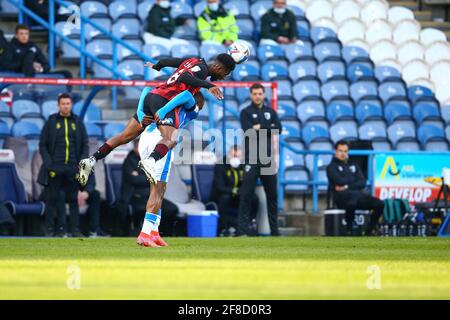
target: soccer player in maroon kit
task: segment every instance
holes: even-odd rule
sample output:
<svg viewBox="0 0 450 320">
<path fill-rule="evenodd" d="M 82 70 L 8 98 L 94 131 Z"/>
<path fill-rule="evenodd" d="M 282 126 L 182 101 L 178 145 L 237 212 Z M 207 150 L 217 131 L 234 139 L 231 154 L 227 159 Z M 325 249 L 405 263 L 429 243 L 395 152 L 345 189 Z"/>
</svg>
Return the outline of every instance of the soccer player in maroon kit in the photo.
<svg viewBox="0 0 450 320">
<path fill-rule="evenodd" d="M 114 149 L 133 140 L 142 133 L 145 127 L 153 121 L 157 121 L 158 127 L 163 137 L 161 141 L 157 144 L 151 156 L 155 162 L 164 157 L 168 151 L 176 145 L 176 141 L 172 138 L 174 133 L 177 129 L 177 115 L 175 110 L 166 115 L 165 119 L 155 119 L 156 112 L 166 104 L 169 100 L 187 89 L 193 96 L 202 88 L 206 88 L 215 97 L 220 100 L 223 99 L 223 94 L 220 88 L 205 79 L 209 76 L 212 81 L 223 79 L 235 69 L 235 62 L 230 55 L 224 53 L 218 55 L 213 61 L 206 63 L 202 58 L 191 58 L 187 59 L 177 58 L 168 58 L 159 60 L 157 64 L 148 63 L 145 65 L 159 71 L 165 67 L 173 67 L 177 69 L 166 82 L 166 83 L 157 87 L 145 96 L 144 101 L 144 110 L 145 116 L 140 124 L 136 113 L 132 118 L 123 132 L 116 136 L 108 140 L 89 158 L 81 160 L 79 164 L 79 173 L 78 180 L 83 187 L 86 184 L 89 176 L 97 160 L 103 159 Z"/>
</svg>

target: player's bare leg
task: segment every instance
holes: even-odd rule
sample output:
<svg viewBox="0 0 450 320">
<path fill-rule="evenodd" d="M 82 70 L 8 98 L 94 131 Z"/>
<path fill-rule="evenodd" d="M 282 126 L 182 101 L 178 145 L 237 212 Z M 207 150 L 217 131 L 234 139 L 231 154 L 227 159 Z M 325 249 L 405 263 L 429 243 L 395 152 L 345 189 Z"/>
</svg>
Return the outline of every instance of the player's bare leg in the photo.
<svg viewBox="0 0 450 320">
<path fill-rule="evenodd" d="M 155 162 L 161 159 L 172 149 L 177 145 L 178 129 L 171 126 L 163 125 L 158 125 L 158 128 L 161 134 L 162 138 L 155 147 L 153 151 L 147 159 L 142 159 L 139 163 L 139 167 L 143 170 L 151 184 L 156 184 L 154 169 Z"/>
<path fill-rule="evenodd" d="M 127 143 L 133 140 L 137 137 L 142 133 L 144 129 L 140 123 L 134 118 L 131 118 L 126 127 L 121 133 L 107 140 L 91 157 L 81 160 L 79 164 L 79 169 L 78 180 L 81 186 L 85 186 L 96 162 L 101 159 L 105 158 L 110 152 L 119 146 Z"/>
<path fill-rule="evenodd" d="M 137 244 L 148 247 L 165 246 L 169 245 L 163 240 L 159 234 L 158 228 L 160 223 L 161 215 L 161 207 L 164 195 L 166 188 L 166 182 L 158 181 L 151 189 L 149 198 L 147 203 L 146 210 L 146 214 L 143 227 L 137 239 Z"/>
</svg>

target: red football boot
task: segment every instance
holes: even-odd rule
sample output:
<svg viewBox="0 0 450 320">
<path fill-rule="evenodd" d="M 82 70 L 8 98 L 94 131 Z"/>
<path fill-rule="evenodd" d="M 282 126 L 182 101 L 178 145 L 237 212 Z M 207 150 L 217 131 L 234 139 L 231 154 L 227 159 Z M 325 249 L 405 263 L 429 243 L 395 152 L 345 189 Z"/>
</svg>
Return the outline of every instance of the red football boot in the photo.
<svg viewBox="0 0 450 320">
<path fill-rule="evenodd" d="M 138 237 L 137 240 L 137 244 L 142 246 L 149 247 L 158 247 L 158 244 L 155 243 L 154 239 L 152 239 L 152 236 L 141 232 Z"/>
<path fill-rule="evenodd" d="M 160 232 L 155 231 L 151 231 L 151 233 L 150 237 L 153 242 L 159 246 L 168 246 L 168 245 L 162 238 L 159 233 Z"/>
</svg>

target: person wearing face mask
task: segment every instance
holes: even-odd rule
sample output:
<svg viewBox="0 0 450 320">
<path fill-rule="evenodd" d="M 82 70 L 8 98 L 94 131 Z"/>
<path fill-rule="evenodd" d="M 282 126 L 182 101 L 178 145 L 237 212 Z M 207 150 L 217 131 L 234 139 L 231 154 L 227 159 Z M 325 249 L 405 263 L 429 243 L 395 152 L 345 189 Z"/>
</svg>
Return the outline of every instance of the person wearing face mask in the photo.
<svg viewBox="0 0 450 320">
<path fill-rule="evenodd" d="M 244 174 L 244 166 L 242 162 L 242 151 L 240 147 L 236 145 L 230 149 L 226 158 L 223 164 L 216 164 L 214 171 L 213 187 L 211 195 L 211 201 L 217 202 L 219 209 L 219 232 L 221 236 L 233 235 L 237 229 L 237 216 L 240 200 L 240 187 L 241 187 Z M 251 210 L 250 212 L 252 220 L 255 219 L 258 206 L 258 198 L 254 193 L 251 202 Z"/>
<path fill-rule="evenodd" d="M 200 40 L 210 42 L 222 44 L 226 46 L 230 45 L 238 39 L 238 32 L 239 30 L 234 16 L 221 5 L 219 0 L 207 0 L 207 6 L 198 19 L 197 24 L 199 32 Z"/>
<path fill-rule="evenodd" d="M 169 0 L 156 0 L 156 3 L 152 7 L 147 18 L 147 32 L 144 33 L 144 41 L 147 43 L 160 44 L 170 49 L 174 45 L 189 43 L 186 40 L 172 37 L 176 26 L 182 25 L 186 22 L 184 18 L 178 18 L 174 19 L 171 15 L 171 5 Z"/>
<path fill-rule="evenodd" d="M 367 235 L 373 235 L 373 232 L 384 209 L 384 202 L 372 196 L 365 192 L 366 183 L 366 179 L 360 167 L 356 163 L 349 161 L 348 157 L 349 143 L 343 140 L 339 140 L 335 146 L 335 155 L 327 168 L 327 176 L 333 195 L 334 200 L 338 208 L 346 210 L 346 215 L 347 235 L 352 235 L 352 228 L 356 209 L 369 210 L 373 210 L 369 225 L 365 233 Z"/>
<path fill-rule="evenodd" d="M 298 32 L 294 13 L 286 7 L 286 0 L 273 0 L 273 8 L 269 10 L 262 16 L 261 23 L 261 44 L 280 44 L 284 45 L 297 42 L 298 36 Z"/>
</svg>

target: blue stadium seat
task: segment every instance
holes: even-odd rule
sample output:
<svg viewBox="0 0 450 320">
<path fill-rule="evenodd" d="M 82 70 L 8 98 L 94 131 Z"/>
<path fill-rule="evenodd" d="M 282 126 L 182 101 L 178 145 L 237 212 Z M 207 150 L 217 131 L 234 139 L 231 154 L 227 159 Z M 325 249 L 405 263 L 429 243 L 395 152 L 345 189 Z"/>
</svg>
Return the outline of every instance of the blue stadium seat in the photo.
<svg viewBox="0 0 450 320">
<path fill-rule="evenodd" d="M 94 104 L 92 102 L 88 107 L 83 120 L 93 122 L 102 120 L 101 119 L 101 109 Z M 84 104 L 84 100 L 83 100 L 74 104 L 73 108 L 73 112 L 77 115 L 79 116 L 83 105 Z"/>
<path fill-rule="evenodd" d="M 0 100 L 0 116 L 11 116 L 11 108 L 4 102 Z"/>
<path fill-rule="evenodd" d="M 93 63 L 92 66 L 92 70 L 94 74 L 94 78 L 104 78 L 109 79 L 113 77 L 112 72 L 105 68 L 99 64 L 95 63 Z M 111 67 L 112 67 L 112 60 L 110 59 L 101 59 L 105 64 Z"/>
<path fill-rule="evenodd" d="M 299 37 L 299 39 L 304 40 L 310 40 L 310 25 L 308 21 L 304 20 L 297 20 L 296 22 L 297 26 L 297 30 Z"/>
<path fill-rule="evenodd" d="M 239 29 L 238 34 L 239 39 L 248 40 L 253 40 L 254 37 L 255 27 L 253 20 L 244 18 L 239 18 L 235 21 Z"/>
<path fill-rule="evenodd" d="M 322 98 L 321 90 L 320 85 L 318 80 L 300 80 L 295 84 L 293 88 L 293 92 L 295 100 L 299 103 L 305 100 L 314 99 L 318 99 Z"/>
<path fill-rule="evenodd" d="M 444 105 L 446 106 L 442 106 L 441 109 L 442 118 L 446 124 L 450 124 L 450 105 Z"/>
<path fill-rule="evenodd" d="M 289 73 L 290 79 L 294 82 L 296 82 L 301 79 L 307 79 L 316 78 L 317 62 L 316 64 L 315 60 L 311 59 L 312 60 L 306 60 L 298 61 L 289 65 Z"/>
<path fill-rule="evenodd" d="M 400 72 L 396 69 L 392 67 L 386 66 L 379 66 L 375 68 L 375 76 L 380 83 L 382 83 L 386 81 L 402 81 L 402 78 Z"/>
<path fill-rule="evenodd" d="M 305 169 L 292 167 L 293 168 L 286 168 L 286 169 L 284 173 L 284 179 L 287 180 L 299 182 L 309 182 L 310 180 L 309 173 Z M 308 185 L 306 184 L 288 184 L 284 185 L 285 193 L 299 193 L 308 191 L 310 189 Z"/>
<path fill-rule="evenodd" d="M 344 46 L 342 50 L 342 56 L 346 63 L 349 64 L 353 62 L 357 62 L 361 61 L 370 63 L 370 58 L 368 52 L 363 49 L 359 47 L 348 46 Z"/>
<path fill-rule="evenodd" d="M 399 120 L 410 120 L 412 116 L 411 109 L 411 108 L 408 101 L 390 101 L 385 105 L 384 112 L 385 117 L 388 123 L 388 124 L 392 124 L 394 121 Z"/>
<path fill-rule="evenodd" d="M 189 4 L 178 1 L 171 3 L 171 15 L 174 19 L 179 18 L 190 19 L 194 19 L 195 17 L 193 9 L 191 5 Z"/>
<path fill-rule="evenodd" d="M 441 116 L 439 110 L 439 105 L 437 102 L 433 101 L 422 101 L 417 103 L 416 103 L 413 108 L 413 114 L 416 121 L 420 124 L 427 120 L 441 120 Z"/>
<path fill-rule="evenodd" d="M 0 120 L 0 149 L 4 148 L 3 147 L 4 139 L 7 137 L 11 136 L 11 134 L 9 126 L 4 122 Z"/>
<path fill-rule="evenodd" d="M 294 102 L 290 100 L 279 100 L 278 103 L 277 113 L 280 119 L 282 120 L 291 119 L 295 119 L 296 117 L 297 112 L 296 111 L 296 107 Z"/>
<path fill-rule="evenodd" d="M 113 54 L 112 43 L 110 40 L 102 39 L 97 39 L 92 41 L 87 44 L 86 49 L 87 51 L 101 59 L 111 59 Z M 88 65 L 92 67 L 92 60 L 88 58 Z"/>
<path fill-rule="evenodd" d="M 308 146 L 308 150 L 321 151 L 329 151 L 333 150 L 333 147 L 331 141 L 327 141 L 323 140 L 325 141 L 314 142 L 312 143 Z M 324 155 L 319 155 L 317 158 L 317 166 L 319 170 L 321 169 L 325 169 L 331 161 L 333 155 L 329 154 L 322 154 Z M 306 166 L 310 173 L 311 178 L 313 174 L 314 162 L 314 156 L 312 155 L 306 155 L 305 158 Z"/>
<path fill-rule="evenodd" d="M 325 108 L 324 104 L 322 100 L 309 100 L 301 103 L 297 106 L 297 115 L 300 121 L 304 124 L 309 121 L 314 120 L 325 120 Z"/>
<path fill-rule="evenodd" d="M 327 60 L 336 60 L 341 59 L 341 51 L 340 44 L 337 42 L 323 41 L 314 46 L 313 53 L 314 51 L 314 56 L 318 61 L 320 63 Z"/>
<path fill-rule="evenodd" d="M 358 131 L 357 126 L 355 121 L 349 120 L 347 121 L 340 121 L 336 123 L 330 127 L 330 132 L 331 140 L 335 143 L 340 140 L 344 139 L 347 141 L 357 140 L 358 138 Z"/>
<path fill-rule="evenodd" d="M 352 63 L 347 69 L 347 77 L 350 81 L 350 82 L 354 83 L 361 80 L 372 80 L 374 79 L 374 75 L 373 70 L 368 64 L 358 63 Z"/>
<path fill-rule="evenodd" d="M 84 34 L 85 36 L 86 41 L 90 41 L 93 39 L 99 38 L 103 38 L 108 37 L 104 34 L 98 29 L 92 25 L 88 24 L 85 24 Z M 109 32 L 111 31 L 111 20 L 107 18 L 99 18 L 95 19 L 92 19 L 92 23 L 93 22 L 97 24 L 104 29 Z"/>
<path fill-rule="evenodd" d="M 291 81 L 287 80 L 279 80 L 277 81 L 278 85 L 278 98 L 281 99 L 288 99 L 292 98 L 292 86 Z"/>
<path fill-rule="evenodd" d="M 147 20 L 148 14 L 155 1 L 153 0 L 147 0 L 138 4 L 137 11 L 137 13 L 139 17 L 142 22 Z"/>
<path fill-rule="evenodd" d="M 105 125 L 104 130 L 104 135 L 105 139 L 109 139 L 114 136 L 120 133 L 124 130 L 126 126 L 124 124 L 120 123 L 109 123 Z"/>
<path fill-rule="evenodd" d="M 450 126 L 447 126 L 445 130 L 445 133 L 448 141 L 450 141 Z"/>
<path fill-rule="evenodd" d="M 329 135 L 328 130 L 322 127 L 314 125 L 308 124 L 303 127 L 303 128 L 301 132 L 303 141 L 305 142 L 305 144 L 309 146 L 312 142 L 323 141 L 328 141 L 329 139 Z"/>
<path fill-rule="evenodd" d="M 120 18 L 113 24 L 112 29 L 112 34 L 120 38 L 125 39 L 140 39 L 140 23 L 138 19 L 126 18 Z"/>
<path fill-rule="evenodd" d="M 288 8 L 290 10 L 293 12 L 297 20 L 305 20 L 305 12 L 301 9 L 299 5 L 289 5 Z"/>
<path fill-rule="evenodd" d="M 47 100 L 49 101 L 45 101 L 41 106 L 42 112 L 42 116 L 45 118 L 43 119 L 48 119 L 48 118 L 50 115 L 59 111 L 58 106 L 57 100 Z"/>
<path fill-rule="evenodd" d="M 359 138 L 363 140 L 380 141 L 387 141 L 387 134 L 386 125 L 384 121 L 378 120 L 370 120 L 361 125 L 358 129 Z"/>
<path fill-rule="evenodd" d="M 417 137 L 423 147 L 426 143 L 433 141 L 440 141 L 445 140 L 445 134 L 444 130 L 438 127 L 431 125 L 423 125 L 418 128 L 417 133 Z"/>
<path fill-rule="evenodd" d="M 417 140 L 412 140 L 410 141 L 402 141 L 398 142 L 395 148 L 396 151 L 411 152 L 420 151 L 421 149 L 419 143 L 418 144 Z"/>
<path fill-rule="evenodd" d="M 381 104 L 382 103 L 378 100 L 362 100 L 356 105 L 355 114 L 356 118 L 360 124 L 361 124 L 368 120 L 379 120 L 383 118 L 383 114 Z"/>
<path fill-rule="evenodd" d="M 131 50 L 121 45 L 117 45 L 117 57 L 118 61 L 121 61 L 125 59 L 140 59 L 139 55 Z M 134 39 L 136 40 L 127 40 L 126 43 L 133 48 L 138 52 L 142 52 L 142 41 L 138 39 Z"/>
<path fill-rule="evenodd" d="M 224 5 L 224 7 L 232 13 L 237 19 L 242 18 L 250 18 L 250 7 L 248 2 L 247 1 L 243 1 L 235 0 L 236 1 L 230 0 L 232 1 L 227 1 Z"/>
<path fill-rule="evenodd" d="M 17 137 L 23 137 L 33 139 L 33 138 L 38 139 L 40 136 L 41 129 L 37 124 L 32 122 L 28 119 L 24 119 L 26 120 L 20 120 L 15 123 L 12 128 L 12 136 Z"/>
<path fill-rule="evenodd" d="M 258 1 L 252 4 L 250 8 L 250 13 L 254 21 L 260 21 L 262 16 L 265 12 L 273 7 L 272 1 L 268 0 L 264 0 L 262 1 Z"/>
<path fill-rule="evenodd" d="M 150 44 L 145 44 L 142 48 L 143 53 L 153 58 L 158 59 L 162 57 L 166 57 L 170 56 L 170 52 L 169 49 L 162 45 L 154 43 Z"/>
<path fill-rule="evenodd" d="M 41 115 L 40 109 L 39 105 L 35 102 L 30 100 L 17 100 L 13 102 L 12 111 L 13 116 L 17 119 L 20 119 L 26 117 L 40 117 Z"/>
<path fill-rule="evenodd" d="M 261 75 L 262 79 L 266 81 L 285 80 L 289 79 L 289 74 L 287 69 L 275 63 L 272 63 L 268 62 L 263 65 L 261 71 Z"/>
<path fill-rule="evenodd" d="M 388 127 L 388 135 L 389 139 L 394 147 L 398 150 L 397 144 L 400 142 L 416 142 L 416 129 L 414 123 L 410 121 L 397 121 Z"/>
<path fill-rule="evenodd" d="M 244 81 L 259 80 L 260 78 L 258 69 L 252 65 L 245 63 L 241 64 L 237 64 L 235 69 L 232 73 L 233 79 L 237 81 Z"/>
<path fill-rule="evenodd" d="M 332 80 L 322 85 L 321 89 L 322 95 L 325 101 L 328 103 L 335 99 L 339 99 L 346 98 L 349 96 L 349 89 L 348 82 L 345 80 Z"/>
<path fill-rule="evenodd" d="M 321 63 L 318 67 L 318 76 L 322 83 L 324 83 L 330 80 L 341 80 L 345 79 L 345 66 L 343 62 L 341 61 L 328 61 Z"/>
<path fill-rule="evenodd" d="M 144 65 L 141 60 L 126 60 L 118 64 L 117 68 L 118 72 L 119 72 L 123 74 L 127 77 L 131 79 L 143 79 L 144 73 Z"/>
<path fill-rule="evenodd" d="M 433 92 L 433 91 L 428 88 L 423 86 L 415 85 L 416 86 L 412 86 L 408 87 L 408 97 L 411 102 L 414 103 L 421 101 L 434 101 L 435 99 Z"/>
<path fill-rule="evenodd" d="M 80 27 L 75 25 L 76 24 L 68 24 L 67 21 L 60 21 L 55 24 L 55 29 L 64 35 L 68 37 L 71 35 L 73 36 L 77 36 L 79 39 L 80 31 Z M 55 44 L 57 48 L 61 48 L 61 40 L 59 37 L 55 37 Z"/>
<path fill-rule="evenodd" d="M 81 14 L 86 17 L 89 18 L 101 18 L 108 17 L 108 9 L 103 3 L 96 1 L 84 1 L 81 5 L 80 10 L 81 8 Z"/>
<path fill-rule="evenodd" d="M 0 13 L 15 16 L 17 16 L 18 12 L 19 12 L 17 7 L 8 1 L 6 0 L 1 0 L 0 5 L 0 9 L 1 7 Z"/>
<path fill-rule="evenodd" d="M 283 156 L 285 168 L 294 167 L 304 167 L 305 165 L 304 156 L 293 151 L 285 147 Z M 302 143 L 298 142 L 290 142 L 289 145 L 294 148 L 298 150 L 304 150 Z"/>
<path fill-rule="evenodd" d="M 6 115 L 4 116 L 0 116 L 0 121 L 1 121 L 7 125 L 9 129 L 12 129 L 13 124 L 14 126 L 15 121 L 14 117 L 10 116 L 6 116 Z"/>
<path fill-rule="evenodd" d="M 300 124 L 296 121 L 282 121 L 282 126 L 281 137 L 288 140 L 292 140 L 299 141 L 297 140 L 301 138 Z"/>
<path fill-rule="evenodd" d="M 385 103 L 393 99 L 400 99 L 405 100 L 407 99 L 406 95 L 406 91 L 404 86 L 402 82 L 385 81 L 380 85 L 378 89 L 381 100 Z"/>
<path fill-rule="evenodd" d="M 211 60 L 212 59 L 219 54 L 224 52 L 224 48 L 223 45 L 210 43 L 202 43 L 200 49 L 200 56 L 207 61 Z"/>
<path fill-rule="evenodd" d="M 357 103 L 362 100 L 365 99 L 377 99 L 378 97 L 378 86 L 376 82 L 377 81 L 364 80 L 363 81 L 359 81 L 354 83 L 350 86 L 350 93 L 351 97 L 355 103 Z"/>
<path fill-rule="evenodd" d="M 315 44 L 317 44 L 323 41 L 327 41 L 339 43 L 335 32 L 329 28 L 323 27 L 318 27 L 316 26 L 311 28 L 310 32 L 311 38 Z"/>
<path fill-rule="evenodd" d="M 206 205 L 211 204 L 211 202 L 209 202 L 214 181 L 214 165 L 208 165 L 204 164 L 200 165 L 199 164 L 195 164 L 191 166 L 192 174 L 192 196 L 196 199 L 202 202 Z"/>
<path fill-rule="evenodd" d="M 184 39 L 192 41 L 192 40 L 196 40 L 198 39 L 197 32 L 197 27 L 196 20 L 194 19 L 187 19 L 183 25 L 181 26 L 176 27 L 174 32 L 173 37 Z"/>
<path fill-rule="evenodd" d="M 263 63 L 267 61 L 267 60 L 278 59 L 284 59 L 285 57 L 284 52 L 281 46 L 277 45 L 260 45 L 257 49 L 257 56 L 260 62 Z"/>
<path fill-rule="evenodd" d="M 313 54 L 312 43 L 306 40 L 299 43 L 292 44 L 284 46 L 285 54 L 286 57 L 289 62 L 292 63 L 296 62 L 297 60 L 301 60 L 313 58 Z"/>
<path fill-rule="evenodd" d="M 99 125 L 89 122 L 85 122 L 85 125 L 88 136 L 91 137 L 99 139 L 103 139 L 103 135 L 101 127 Z"/>
<path fill-rule="evenodd" d="M 351 102 L 337 101 L 332 101 L 327 107 L 327 119 L 328 119 L 330 123 L 334 123 L 338 121 L 345 120 L 353 120 L 354 118 L 353 105 Z"/>
<path fill-rule="evenodd" d="M 198 57 L 199 55 L 199 51 L 197 47 L 191 44 L 180 44 L 178 45 L 174 45 L 172 48 L 171 53 L 173 57 L 182 58 L 186 58 L 195 56 Z"/>
<path fill-rule="evenodd" d="M 66 42 L 62 42 L 61 47 L 62 54 L 61 57 L 64 63 L 65 62 L 70 63 L 74 61 L 79 61 L 80 56 L 80 52 Z M 73 42 L 79 46 L 80 42 L 79 35 L 72 35 L 68 37 L 73 41 Z"/>
</svg>

